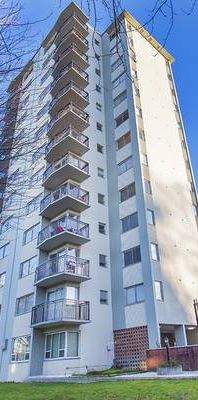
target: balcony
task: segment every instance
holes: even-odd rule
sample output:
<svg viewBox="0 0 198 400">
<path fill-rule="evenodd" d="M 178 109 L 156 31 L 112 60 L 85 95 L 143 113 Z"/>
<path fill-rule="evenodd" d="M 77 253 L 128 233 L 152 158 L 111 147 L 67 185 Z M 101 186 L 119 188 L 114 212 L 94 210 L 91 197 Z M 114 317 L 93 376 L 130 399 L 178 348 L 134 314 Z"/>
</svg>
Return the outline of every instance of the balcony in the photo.
<svg viewBox="0 0 198 400">
<path fill-rule="evenodd" d="M 53 161 L 56 157 L 60 158 L 64 156 L 69 150 L 79 156 L 81 156 L 86 153 L 89 149 L 89 141 L 88 137 L 76 131 L 70 127 L 69 128 L 64 130 L 58 134 L 50 141 L 46 147 L 45 152 L 45 157 L 48 162 Z"/>
<path fill-rule="evenodd" d="M 89 225 L 83 222 L 78 219 L 70 217 L 71 216 L 66 215 L 53 222 L 40 231 L 38 237 L 38 248 L 45 251 L 50 251 L 67 243 L 77 245 L 81 245 L 89 241 Z"/>
<path fill-rule="evenodd" d="M 57 58 L 59 54 L 63 52 L 65 48 L 69 48 L 67 47 L 74 43 L 77 47 L 81 49 L 82 52 L 87 52 L 89 47 L 89 43 L 87 39 L 84 36 L 76 27 L 72 27 L 69 31 L 64 34 L 60 35 L 59 36 L 57 41 L 56 39 L 56 48 L 54 57 L 55 59 Z M 61 39 L 59 39 L 60 37 L 61 36 Z"/>
<path fill-rule="evenodd" d="M 80 324 L 90 322 L 90 311 L 89 302 L 85 301 L 80 301 L 61 299 L 62 300 L 57 300 L 37 305 L 32 308 L 31 323 L 32 327 L 43 328 L 50 326 L 65 324 Z"/>
<path fill-rule="evenodd" d="M 63 19 L 63 17 L 61 23 L 59 23 L 59 27 L 58 32 L 55 43 L 58 45 L 62 39 L 63 36 L 69 31 L 73 28 L 75 28 L 86 38 L 88 35 L 88 27 L 87 22 L 88 20 L 84 18 L 85 16 L 83 15 L 79 16 L 76 12 L 72 12 L 69 16 Z"/>
<path fill-rule="evenodd" d="M 56 260 L 50 260 L 40 265 L 36 268 L 35 275 L 35 285 L 43 287 L 48 287 L 64 282 L 62 281 L 82 282 L 90 279 L 89 274 L 89 261 L 79 258 L 74 257 L 67 255 L 56 258 Z"/>
<path fill-rule="evenodd" d="M 79 87 L 73 82 L 70 82 L 55 95 L 50 104 L 50 112 L 51 116 L 52 116 L 56 115 L 59 110 L 63 108 L 65 104 L 66 104 L 70 101 L 74 102 L 75 104 L 83 109 L 89 104 L 89 97 L 88 92 L 87 92 Z"/>
<path fill-rule="evenodd" d="M 51 219 L 62 213 L 68 209 L 75 211 L 80 213 L 89 207 L 89 193 L 71 182 L 67 182 L 67 183 L 63 185 L 55 191 L 49 194 L 42 199 L 40 205 L 40 214 L 45 217 Z"/>
<path fill-rule="evenodd" d="M 70 102 L 51 119 L 49 124 L 48 127 L 48 137 L 52 137 L 56 135 L 61 131 L 65 129 L 65 126 L 73 126 L 75 130 L 79 131 L 80 132 L 86 129 L 89 125 L 89 115 L 80 108 L 76 106 L 71 102 Z"/>
<path fill-rule="evenodd" d="M 73 61 L 76 64 L 82 69 L 84 70 L 88 68 L 89 64 L 88 60 L 88 56 L 79 49 L 75 44 L 71 44 L 61 53 L 59 55 L 55 60 L 54 69 L 54 75 L 58 73 L 61 70 L 69 63 Z"/>
<path fill-rule="evenodd" d="M 73 180 L 80 183 L 89 177 L 89 164 L 85 161 L 76 156 L 71 153 L 67 153 L 64 157 L 56 161 L 48 166 L 43 175 L 43 186 L 49 190 L 53 190 L 60 186 L 64 182 L 69 179 Z"/>
<path fill-rule="evenodd" d="M 60 71 L 59 72 L 56 76 L 52 83 L 51 88 L 51 92 L 52 96 L 55 96 L 62 88 L 65 85 L 72 81 L 74 82 L 80 87 L 84 89 L 88 84 L 88 80 L 89 78 L 87 72 L 86 72 L 82 69 L 78 67 L 78 65 L 73 62 L 70 62 L 69 64 Z"/>
</svg>

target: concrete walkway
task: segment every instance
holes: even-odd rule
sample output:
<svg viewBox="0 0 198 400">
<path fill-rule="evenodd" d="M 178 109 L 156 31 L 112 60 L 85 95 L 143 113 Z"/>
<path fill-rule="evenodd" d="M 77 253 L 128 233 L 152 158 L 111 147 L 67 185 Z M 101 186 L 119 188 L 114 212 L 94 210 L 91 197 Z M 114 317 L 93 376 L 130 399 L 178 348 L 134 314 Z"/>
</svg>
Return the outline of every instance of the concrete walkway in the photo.
<svg viewBox="0 0 198 400">
<path fill-rule="evenodd" d="M 183 371 L 183 373 L 178 375 L 172 375 L 160 376 L 155 372 L 150 372 L 130 374 L 126 374 L 108 377 L 103 376 L 83 377 L 77 377 L 71 376 L 72 377 L 63 376 L 39 376 L 29 377 L 25 382 L 57 382 L 74 383 L 78 383 L 82 384 L 82 383 L 105 382 L 124 381 L 143 380 L 155 380 L 159 379 L 163 380 L 170 379 L 198 379 L 198 371 Z"/>
</svg>

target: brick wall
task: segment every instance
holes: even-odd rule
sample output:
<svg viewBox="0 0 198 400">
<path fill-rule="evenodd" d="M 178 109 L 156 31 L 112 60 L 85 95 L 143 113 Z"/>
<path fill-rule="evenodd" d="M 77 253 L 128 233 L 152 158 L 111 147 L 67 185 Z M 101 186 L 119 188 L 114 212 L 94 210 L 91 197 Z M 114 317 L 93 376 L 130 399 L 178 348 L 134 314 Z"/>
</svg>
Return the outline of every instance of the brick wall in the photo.
<svg viewBox="0 0 198 400">
<path fill-rule="evenodd" d="M 195 346 L 177 347 L 173 347 L 169 348 L 170 359 L 180 361 L 181 365 L 182 363 L 183 370 L 198 370 L 198 347 L 196 344 Z M 167 361 L 167 356 L 166 349 L 153 349 L 147 350 L 147 368 L 150 369 L 156 369 L 163 361 Z"/>
<path fill-rule="evenodd" d="M 140 327 L 130 328 L 119 330 L 114 331 L 114 343 L 115 361 L 115 365 L 119 367 L 126 368 L 137 368 L 146 369 L 146 352 L 149 347 L 149 343 L 148 336 L 147 326 L 142 326 Z"/>
</svg>

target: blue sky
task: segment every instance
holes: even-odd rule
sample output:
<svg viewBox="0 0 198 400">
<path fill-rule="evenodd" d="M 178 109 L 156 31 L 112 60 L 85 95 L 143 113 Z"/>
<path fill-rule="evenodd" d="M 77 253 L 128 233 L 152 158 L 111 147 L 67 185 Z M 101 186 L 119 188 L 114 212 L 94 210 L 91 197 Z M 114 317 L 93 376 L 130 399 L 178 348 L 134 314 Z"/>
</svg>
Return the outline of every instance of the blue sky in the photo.
<svg viewBox="0 0 198 400">
<path fill-rule="evenodd" d="M 168 38 L 166 45 L 167 50 L 175 57 L 176 61 L 173 65 L 173 70 L 181 109 L 188 143 L 195 175 L 198 184 L 198 136 L 197 132 L 198 112 L 198 54 L 197 49 L 198 27 L 198 3 L 192 14 L 188 16 L 187 13 L 191 6 L 193 0 L 173 0 L 176 6 L 174 14 L 174 21 L 173 28 Z M 31 21 L 45 18 L 49 16 L 44 22 L 37 23 L 34 28 L 37 31 L 35 47 L 42 41 L 50 27 L 52 27 L 61 10 L 71 2 L 67 0 L 21 0 L 23 8 L 23 16 Z M 142 1 L 136 0 L 122 0 L 122 7 L 128 10 L 139 22 L 143 24 L 149 19 L 150 11 L 156 0 L 146 0 Z M 155 20 L 153 35 L 159 42 L 163 43 L 171 20 L 161 14 Z M 101 4 L 101 0 L 96 0 L 97 12 L 100 19 L 98 26 L 98 31 L 103 31 L 110 22 L 108 14 L 104 7 Z M 75 1 L 87 11 L 86 5 L 87 0 Z"/>
</svg>

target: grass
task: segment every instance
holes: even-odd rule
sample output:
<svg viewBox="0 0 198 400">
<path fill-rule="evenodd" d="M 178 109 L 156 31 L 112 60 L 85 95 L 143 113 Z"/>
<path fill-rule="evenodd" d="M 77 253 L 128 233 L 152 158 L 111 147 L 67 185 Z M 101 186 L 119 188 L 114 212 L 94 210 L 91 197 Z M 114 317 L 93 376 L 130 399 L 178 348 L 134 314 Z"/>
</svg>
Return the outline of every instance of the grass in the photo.
<svg viewBox="0 0 198 400">
<path fill-rule="evenodd" d="M 152 381 L 109 382 L 107 382 L 84 384 L 52 383 L 30 383 L 26 384 L 14 383 L 4 383 L 0 384 L 0 400 L 198 400 L 198 381 L 194 380 L 169 380 Z"/>
</svg>

